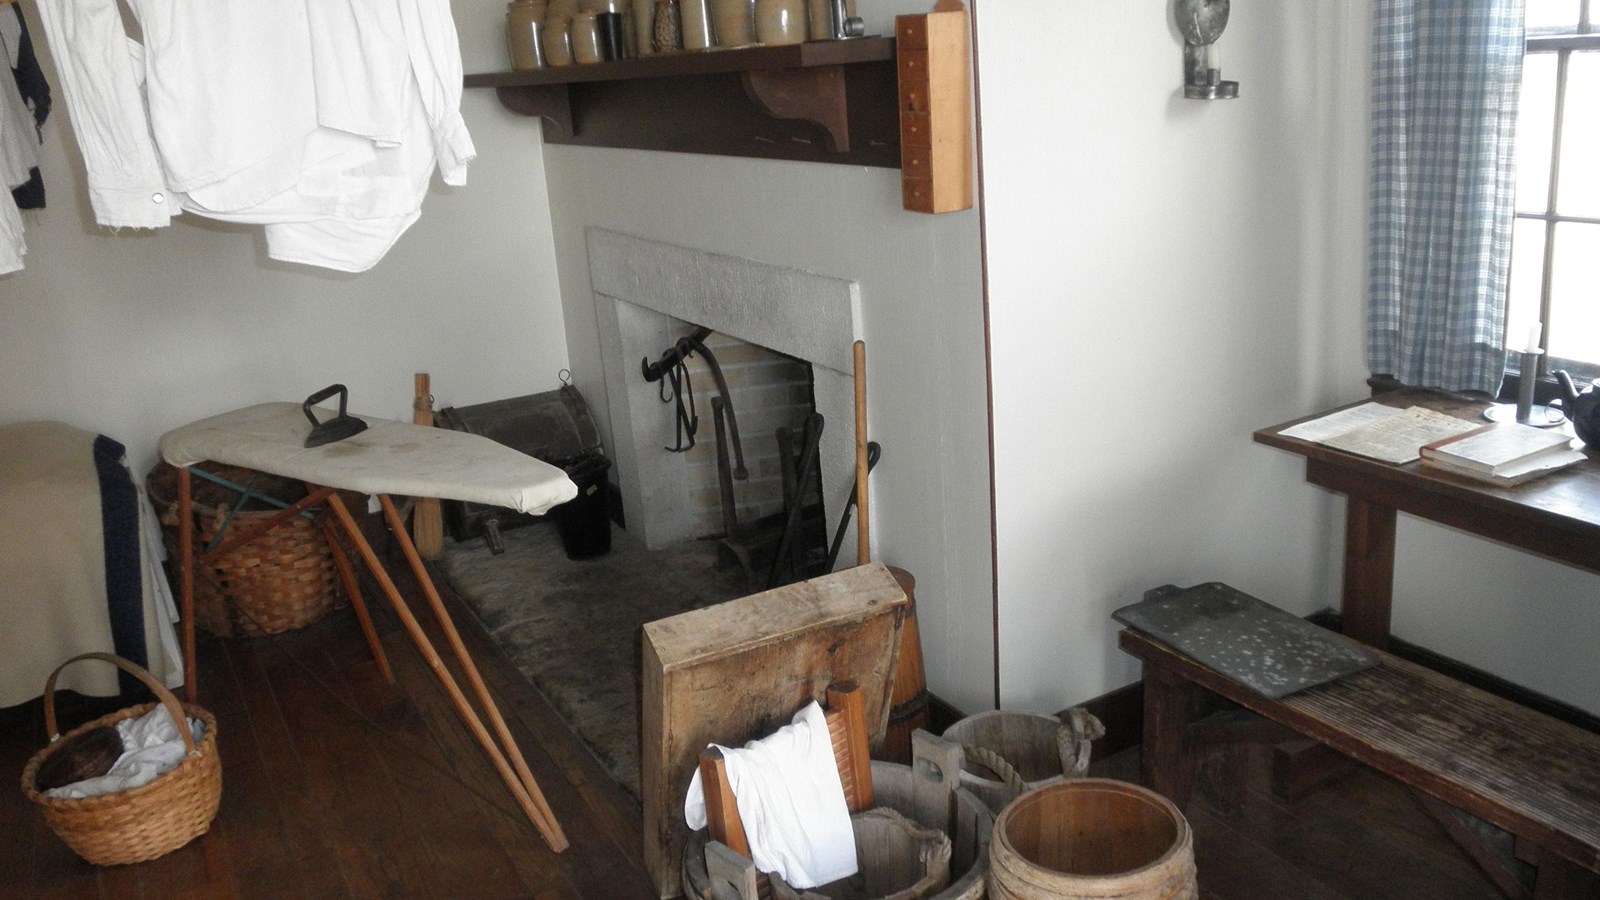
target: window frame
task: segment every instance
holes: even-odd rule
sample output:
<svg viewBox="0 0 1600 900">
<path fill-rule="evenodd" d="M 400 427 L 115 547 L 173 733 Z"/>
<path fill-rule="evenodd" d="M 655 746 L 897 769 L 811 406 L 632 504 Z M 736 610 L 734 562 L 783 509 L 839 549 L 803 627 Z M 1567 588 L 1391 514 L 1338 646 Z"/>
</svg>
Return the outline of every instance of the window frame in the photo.
<svg viewBox="0 0 1600 900">
<path fill-rule="evenodd" d="M 1520 208 L 1514 212 L 1514 220 L 1543 222 L 1544 240 L 1538 315 L 1543 327 L 1541 346 L 1547 346 L 1552 323 L 1551 310 L 1551 295 L 1556 229 L 1561 222 L 1600 225 L 1600 217 L 1564 215 L 1556 207 L 1559 194 L 1563 130 L 1565 126 L 1567 78 L 1572 54 L 1576 52 L 1600 52 L 1600 31 L 1592 17 L 1598 4 L 1593 0 L 1581 0 L 1576 32 L 1529 34 L 1526 39 L 1525 57 L 1544 53 L 1556 53 L 1556 89 L 1549 179 L 1544 209 L 1539 212 L 1525 212 Z M 1551 372 L 1563 368 L 1588 378 L 1600 376 L 1600 360 L 1588 361 L 1554 359 L 1547 353 L 1540 357 L 1538 371 L 1532 374 L 1541 380 L 1549 378 Z M 1508 335 L 1508 369 L 1515 370 L 1520 368 L 1521 354 L 1515 351 Z M 1511 302 L 1508 285 L 1507 306 Z"/>
</svg>

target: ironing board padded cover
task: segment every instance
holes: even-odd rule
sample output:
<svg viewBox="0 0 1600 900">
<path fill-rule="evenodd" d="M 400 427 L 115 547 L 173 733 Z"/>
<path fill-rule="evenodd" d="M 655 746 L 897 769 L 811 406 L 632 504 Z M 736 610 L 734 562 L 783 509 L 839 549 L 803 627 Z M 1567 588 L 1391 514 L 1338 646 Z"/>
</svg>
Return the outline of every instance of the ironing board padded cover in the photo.
<svg viewBox="0 0 1600 900">
<path fill-rule="evenodd" d="M 323 486 L 366 493 L 461 500 L 504 507 L 536 515 L 577 496 L 577 488 L 564 471 L 490 439 L 469 433 L 361 416 L 369 428 L 350 438 L 313 448 L 303 447 L 312 426 L 297 403 L 279 402 L 256 405 L 200 420 L 165 433 L 160 442 L 161 457 L 173 466 L 188 467 L 207 460 L 246 467 Z M 325 421 L 336 413 L 318 408 L 318 421 Z"/>
</svg>

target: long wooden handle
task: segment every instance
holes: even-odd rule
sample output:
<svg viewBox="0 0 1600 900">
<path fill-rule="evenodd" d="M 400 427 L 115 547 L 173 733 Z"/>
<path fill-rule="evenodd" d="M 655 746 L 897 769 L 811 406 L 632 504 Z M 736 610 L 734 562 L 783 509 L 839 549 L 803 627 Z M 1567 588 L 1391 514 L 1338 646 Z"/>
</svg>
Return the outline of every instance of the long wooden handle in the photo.
<svg viewBox="0 0 1600 900">
<path fill-rule="evenodd" d="M 424 559 L 438 559 L 442 554 L 443 525 L 440 501 L 435 498 L 418 498 L 414 509 L 412 522 L 413 542 Z M 430 375 L 426 373 L 415 373 L 414 424 L 432 427 L 434 422 Z"/>
<path fill-rule="evenodd" d="M 858 565 L 864 565 L 870 561 L 868 486 L 868 444 L 866 420 L 866 351 L 864 341 L 858 339 L 854 344 L 855 429 L 858 548 Z"/>
<path fill-rule="evenodd" d="M 426 373 L 415 373 L 414 424 L 433 426 L 433 417 L 430 374 Z"/>
</svg>

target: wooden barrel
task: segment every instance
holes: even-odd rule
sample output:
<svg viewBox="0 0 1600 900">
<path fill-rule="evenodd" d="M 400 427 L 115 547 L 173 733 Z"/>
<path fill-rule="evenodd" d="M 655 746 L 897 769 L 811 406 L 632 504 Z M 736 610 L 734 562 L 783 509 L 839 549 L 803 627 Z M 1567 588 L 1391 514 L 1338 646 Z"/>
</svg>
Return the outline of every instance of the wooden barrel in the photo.
<svg viewBox="0 0 1600 900">
<path fill-rule="evenodd" d="M 944 739 L 966 746 L 978 747 L 996 754 L 1016 769 L 1030 790 L 1065 781 L 1057 738 L 1064 725 L 1056 717 L 1040 713 L 1011 710 L 993 710 L 962 718 L 943 732 Z M 1016 796 L 1016 792 L 995 772 L 968 759 L 963 768 L 960 784 L 978 796 L 997 814 Z"/>
<path fill-rule="evenodd" d="M 990 846 L 989 897 L 1040 900 L 1050 897 L 1071 900 L 1193 900 L 1198 896 L 1191 829 L 1180 811 L 1164 797 L 1137 785 L 1105 779 L 1075 779 L 1027 792 L 1008 805 L 997 818 Z"/>
<path fill-rule="evenodd" d="M 899 653 L 891 697 L 891 706 L 884 739 L 874 756 L 885 761 L 907 764 L 911 762 L 911 733 L 917 729 L 929 729 L 929 697 L 925 684 L 925 672 L 915 605 L 915 578 L 907 571 L 890 565 L 889 570 L 908 597 L 907 611 L 901 627 Z"/>
<path fill-rule="evenodd" d="M 958 788 L 955 792 L 955 828 L 950 835 L 949 884 L 927 900 L 979 900 L 984 897 L 990 857 L 989 847 L 994 820 L 993 813 L 971 792 Z M 937 823 L 923 820 L 916 803 L 916 780 L 909 766 L 873 760 L 871 767 L 875 801 L 878 806 L 892 809 L 927 827 L 938 827 Z M 706 831 L 702 828 L 692 835 L 685 851 L 682 870 L 682 884 L 686 896 L 692 900 L 710 900 L 709 881 L 705 859 Z"/>
</svg>

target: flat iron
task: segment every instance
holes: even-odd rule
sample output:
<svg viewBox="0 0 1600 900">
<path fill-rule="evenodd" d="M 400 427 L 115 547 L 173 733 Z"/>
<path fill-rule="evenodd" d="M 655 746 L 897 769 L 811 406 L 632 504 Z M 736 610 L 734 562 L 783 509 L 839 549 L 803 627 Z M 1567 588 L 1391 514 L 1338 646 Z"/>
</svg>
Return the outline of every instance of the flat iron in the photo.
<svg viewBox="0 0 1600 900">
<path fill-rule="evenodd" d="M 313 427 L 303 443 L 306 448 L 312 448 L 347 439 L 365 430 L 368 423 L 346 413 L 348 390 L 344 384 L 333 384 L 307 397 L 301 407 Z M 312 410 L 313 405 L 329 398 L 336 394 L 339 398 L 338 412 L 333 418 L 319 422 Z"/>
</svg>

